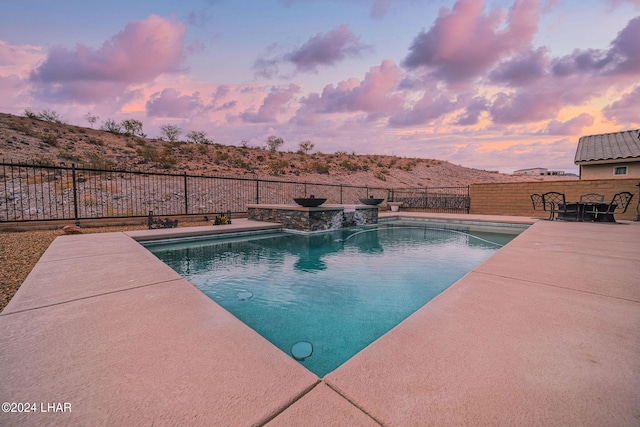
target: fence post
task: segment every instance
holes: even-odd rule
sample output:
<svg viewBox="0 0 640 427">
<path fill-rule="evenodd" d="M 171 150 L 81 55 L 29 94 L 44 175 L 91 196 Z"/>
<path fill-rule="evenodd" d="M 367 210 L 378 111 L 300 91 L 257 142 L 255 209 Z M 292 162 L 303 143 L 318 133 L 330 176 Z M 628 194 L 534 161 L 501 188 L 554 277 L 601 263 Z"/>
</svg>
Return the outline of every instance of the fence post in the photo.
<svg viewBox="0 0 640 427">
<path fill-rule="evenodd" d="M 343 204 L 343 184 L 340 184 L 340 204 Z"/>
<path fill-rule="evenodd" d="M 470 212 L 470 185 L 467 185 L 467 202 L 466 213 L 469 214 Z"/>
<path fill-rule="evenodd" d="M 259 204 L 259 180 L 257 174 L 255 179 L 256 181 L 256 204 Z"/>
<path fill-rule="evenodd" d="M 78 226 L 80 225 L 80 222 L 78 218 L 78 206 L 77 193 L 76 176 L 75 163 L 72 163 L 72 179 L 73 197 L 74 211 L 75 225 Z"/>
<path fill-rule="evenodd" d="M 187 182 L 187 173 L 185 170 L 183 180 L 184 178 L 184 190 L 185 198 L 184 203 L 185 213 L 187 216 L 189 212 L 188 209 L 188 192 L 187 187 L 188 189 Z"/>
</svg>

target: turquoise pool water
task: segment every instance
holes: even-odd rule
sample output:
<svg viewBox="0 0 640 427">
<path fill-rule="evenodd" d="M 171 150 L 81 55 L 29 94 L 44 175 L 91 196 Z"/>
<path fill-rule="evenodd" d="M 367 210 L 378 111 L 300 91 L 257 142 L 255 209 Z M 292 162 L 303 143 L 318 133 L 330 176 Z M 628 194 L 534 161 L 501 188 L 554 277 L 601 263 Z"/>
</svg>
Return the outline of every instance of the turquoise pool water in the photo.
<svg viewBox="0 0 640 427">
<path fill-rule="evenodd" d="M 522 231 L 518 229 L 495 233 L 463 228 L 442 230 L 441 226 L 412 223 L 400 223 L 364 229 L 347 229 L 326 233 L 305 235 L 284 233 L 210 240 L 186 241 L 147 245 L 148 249 L 203 292 L 238 318 L 317 375 L 322 377 L 336 368 L 436 296 Z"/>
</svg>

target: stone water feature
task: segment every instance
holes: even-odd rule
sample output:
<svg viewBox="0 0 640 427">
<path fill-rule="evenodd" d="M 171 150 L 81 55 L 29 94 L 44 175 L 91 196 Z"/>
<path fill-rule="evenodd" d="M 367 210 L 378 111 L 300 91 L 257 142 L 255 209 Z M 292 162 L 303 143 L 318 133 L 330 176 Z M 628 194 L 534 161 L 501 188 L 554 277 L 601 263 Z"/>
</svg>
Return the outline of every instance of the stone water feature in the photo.
<svg viewBox="0 0 640 427">
<path fill-rule="evenodd" d="M 333 230 L 349 227 L 366 225 L 378 223 L 378 205 L 323 205 L 316 207 L 305 207 L 293 204 L 289 205 L 259 204 L 248 204 L 248 220 L 281 223 L 287 229 L 307 232 Z"/>
</svg>

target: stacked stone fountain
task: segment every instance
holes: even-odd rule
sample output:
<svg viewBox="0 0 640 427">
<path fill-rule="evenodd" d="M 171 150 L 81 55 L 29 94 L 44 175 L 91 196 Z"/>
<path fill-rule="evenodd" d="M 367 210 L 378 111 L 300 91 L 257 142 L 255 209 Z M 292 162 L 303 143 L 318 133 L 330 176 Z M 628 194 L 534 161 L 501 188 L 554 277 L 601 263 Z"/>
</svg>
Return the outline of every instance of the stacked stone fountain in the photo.
<svg viewBox="0 0 640 427">
<path fill-rule="evenodd" d="M 333 230 L 348 227 L 377 224 L 378 220 L 378 204 L 360 204 L 354 205 L 334 204 L 324 205 L 325 199 L 318 199 L 313 196 L 307 198 L 294 199 L 296 204 L 285 205 L 265 204 L 248 204 L 248 220 L 275 222 L 282 224 L 285 229 L 308 232 Z M 379 204 L 382 199 L 371 199 L 374 201 L 379 200 Z"/>
</svg>

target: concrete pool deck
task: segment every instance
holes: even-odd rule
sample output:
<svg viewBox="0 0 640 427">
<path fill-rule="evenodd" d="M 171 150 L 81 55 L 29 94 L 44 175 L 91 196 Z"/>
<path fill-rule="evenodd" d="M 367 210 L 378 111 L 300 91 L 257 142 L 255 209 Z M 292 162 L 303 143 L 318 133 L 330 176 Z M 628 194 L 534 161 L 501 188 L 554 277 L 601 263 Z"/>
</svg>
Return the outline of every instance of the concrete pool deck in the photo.
<svg viewBox="0 0 640 427">
<path fill-rule="evenodd" d="M 640 223 L 599 224 L 539 221 L 518 217 L 400 213 L 381 215 L 486 222 L 520 222 L 534 225 L 425 306 L 321 380 L 208 298 L 140 245 L 136 240 L 197 233 L 262 229 L 266 224 L 234 219 L 233 225 L 67 236 L 56 238 L 0 316 L 0 398 L 2 402 L 35 403 L 36 413 L 0 413 L 0 425 L 270 425 L 399 425 L 531 425 L 640 426 Z M 68 402 L 72 411 L 62 412 Z"/>
</svg>

